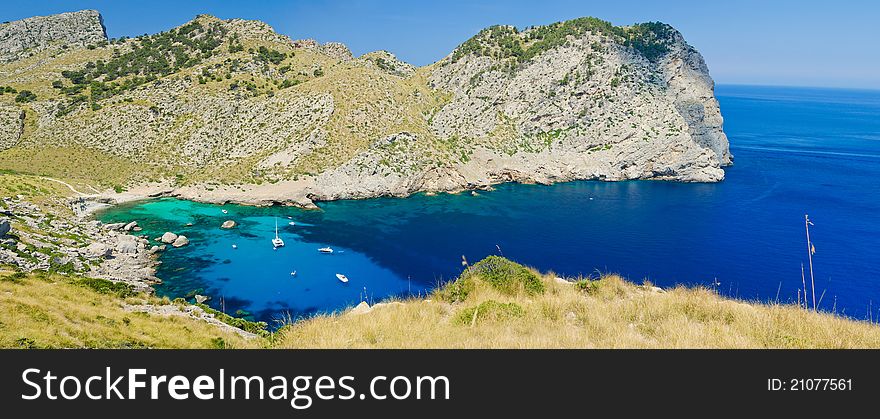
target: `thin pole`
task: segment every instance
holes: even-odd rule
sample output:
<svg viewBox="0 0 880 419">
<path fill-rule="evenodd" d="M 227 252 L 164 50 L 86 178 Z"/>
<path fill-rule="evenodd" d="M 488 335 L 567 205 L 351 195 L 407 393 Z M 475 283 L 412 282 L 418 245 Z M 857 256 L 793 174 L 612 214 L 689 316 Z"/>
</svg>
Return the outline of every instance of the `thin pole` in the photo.
<svg viewBox="0 0 880 419">
<path fill-rule="evenodd" d="M 805 281 L 805 277 L 804 266 L 802 262 L 801 264 L 802 281 L 803 289 L 804 301 L 803 308 L 805 309 L 807 308 L 806 301 L 806 294 L 807 296 Z M 800 306 L 800 298 L 798 303 Z M 799 296 L 800 294 L 800 290 L 798 290 L 799 292 Z"/>
<path fill-rule="evenodd" d="M 810 238 L 809 227 L 811 223 L 807 215 L 805 213 L 805 221 L 806 233 L 808 248 L 809 265 L 810 269 L 812 289 L 812 294 L 813 306 L 814 312 L 816 309 L 815 284 L 814 279 L 812 259 L 812 246 Z"/>
</svg>

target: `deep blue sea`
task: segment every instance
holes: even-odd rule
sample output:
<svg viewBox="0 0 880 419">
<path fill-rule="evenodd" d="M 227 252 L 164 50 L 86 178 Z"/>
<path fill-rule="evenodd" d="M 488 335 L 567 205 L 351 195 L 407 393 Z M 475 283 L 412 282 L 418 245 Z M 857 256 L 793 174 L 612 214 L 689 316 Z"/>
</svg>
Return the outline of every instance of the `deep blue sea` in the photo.
<svg viewBox="0 0 880 419">
<path fill-rule="evenodd" d="M 880 91 L 738 86 L 718 86 L 717 93 L 735 161 L 719 184 L 691 184 L 651 181 L 606 183 L 582 181 L 549 186 L 508 184 L 472 197 L 471 193 L 319 203 L 320 212 L 281 207 L 257 208 L 232 205 L 218 206 L 168 199 L 119 206 L 98 215 L 103 221 L 137 220 L 153 238 L 168 230 L 188 235 L 191 245 L 162 253 L 158 276 L 164 280 L 156 292 L 173 297 L 190 297 L 195 293 L 210 295 L 210 305 L 265 321 L 339 310 L 365 299 L 375 302 L 392 295 L 423 294 L 441 282 L 458 276 L 463 256 L 473 263 L 490 254 L 500 254 L 524 264 L 570 276 L 617 272 L 638 283 L 645 279 L 664 287 L 682 284 L 716 287 L 720 293 L 741 299 L 794 301 L 801 286 L 801 264 L 808 261 L 803 215 L 808 214 L 814 223 L 810 232 L 816 249 L 814 264 L 817 299 L 822 309 L 865 319 L 869 305 L 880 309 Z M 273 251 L 271 244 L 276 220 L 287 246 Z M 228 218 L 241 224 L 232 230 L 220 230 L 219 225 Z M 329 245 L 336 251 L 330 256 L 316 250 Z M 351 279 L 346 285 L 335 278 L 337 272 Z"/>
</svg>

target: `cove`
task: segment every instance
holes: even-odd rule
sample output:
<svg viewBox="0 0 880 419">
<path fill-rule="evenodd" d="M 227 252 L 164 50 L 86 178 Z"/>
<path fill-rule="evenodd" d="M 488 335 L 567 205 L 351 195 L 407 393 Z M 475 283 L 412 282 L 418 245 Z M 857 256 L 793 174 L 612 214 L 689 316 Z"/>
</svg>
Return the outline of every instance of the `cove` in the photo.
<svg viewBox="0 0 880 419">
<path fill-rule="evenodd" d="M 157 293 L 174 298 L 206 294 L 212 307 L 270 322 L 341 310 L 364 299 L 376 301 L 393 296 L 422 295 L 460 273 L 462 256 L 472 262 L 497 253 L 524 264 L 570 277 L 615 271 L 636 282 L 646 279 L 659 286 L 704 285 L 731 297 L 764 301 L 792 302 L 802 286 L 800 270 L 807 257 L 803 217 L 808 213 L 815 224 L 810 231 L 818 252 L 814 257 L 817 294 L 822 293 L 821 309 L 866 319 L 868 307 L 880 308 L 880 185 L 880 92 L 848 90 L 720 86 L 717 92 L 735 160 L 720 184 L 692 184 L 650 181 L 608 182 L 573 182 L 549 186 L 506 184 L 488 192 L 318 203 L 320 210 L 308 211 L 285 207 L 220 206 L 173 199 L 160 199 L 120 205 L 96 214 L 103 222 L 136 221 L 152 239 L 169 230 L 189 236 L 191 245 L 161 253 Z M 276 220 L 286 246 L 274 251 L 271 244 Z M 227 231 L 219 228 L 227 218 L 240 225 Z M 318 253 L 318 247 L 332 246 L 333 255 Z M 348 284 L 335 279 L 336 272 L 348 276 Z"/>
</svg>

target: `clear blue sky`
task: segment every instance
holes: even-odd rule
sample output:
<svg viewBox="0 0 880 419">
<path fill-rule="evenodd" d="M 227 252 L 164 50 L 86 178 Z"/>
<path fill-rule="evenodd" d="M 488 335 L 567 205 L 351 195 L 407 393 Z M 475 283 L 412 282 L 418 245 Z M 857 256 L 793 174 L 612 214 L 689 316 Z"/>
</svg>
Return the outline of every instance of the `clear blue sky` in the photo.
<svg viewBox="0 0 880 419">
<path fill-rule="evenodd" d="M 158 0 L 152 1 L 62 0 L 6 2 L 0 11 L 0 21 L 84 9 L 96 9 L 103 14 L 109 37 L 158 32 L 184 23 L 197 14 L 208 13 L 223 18 L 263 19 L 279 32 L 295 38 L 314 38 L 322 42 L 337 41 L 347 44 L 356 55 L 382 48 L 413 64 L 422 65 L 438 60 L 482 28 L 494 24 L 512 24 L 520 27 L 541 24 L 583 16 L 596 16 L 618 25 L 657 20 L 671 24 L 680 30 L 688 41 L 702 52 L 717 83 L 880 88 L 880 2 L 864 0 L 815 1 L 714 1 L 654 1 L 632 0 L 570 1 L 566 0 L 460 1 L 438 1 L 434 2 L 361 0 L 332 1 L 310 0 L 286 1 L 218 1 Z"/>
</svg>

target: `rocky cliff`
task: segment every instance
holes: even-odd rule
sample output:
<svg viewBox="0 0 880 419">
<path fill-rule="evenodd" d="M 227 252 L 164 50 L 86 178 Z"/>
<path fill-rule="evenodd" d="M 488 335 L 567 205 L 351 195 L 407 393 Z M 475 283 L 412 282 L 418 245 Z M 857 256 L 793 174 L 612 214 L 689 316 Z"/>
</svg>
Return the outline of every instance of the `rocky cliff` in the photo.
<svg viewBox="0 0 880 419">
<path fill-rule="evenodd" d="M 33 17 L 11 22 L 0 24 L 0 61 L 8 61 L 50 46 L 61 46 L 66 45 L 81 46 L 94 45 L 107 39 L 101 16 L 96 10 L 84 10 L 83 11 L 64 13 L 54 15 Z"/>
<path fill-rule="evenodd" d="M 0 167 L 39 173 L 119 188 L 158 185 L 154 190 L 198 199 L 247 201 L 248 191 L 259 190 L 260 202 L 308 203 L 308 199 L 336 199 L 408 194 L 419 191 L 459 191 L 510 181 L 547 183 L 579 179 L 615 180 L 648 179 L 713 182 L 723 180 L 723 166 L 732 163 L 711 78 L 702 57 L 670 26 L 654 22 L 619 28 L 590 17 L 522 30 L 502 25 L 485 29 L 435 64 L 415 69 L 385 50 L 354 57 L 343 44 L 287 39 L 262 22 L 201 17 L 164 33 L 94 45 L 71 45 L 65 49 L 38 50 L 31 42 L 30 52 L 0 67 L 0 84 L 32 91 L 37 98 L 0 97 L 7 125 L 18 126 L 20 134 L 0 142 Z M 24 20 L 4 26 L 22 28 Z"/>
</svg>

